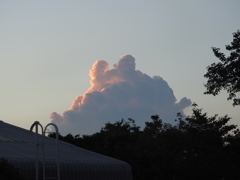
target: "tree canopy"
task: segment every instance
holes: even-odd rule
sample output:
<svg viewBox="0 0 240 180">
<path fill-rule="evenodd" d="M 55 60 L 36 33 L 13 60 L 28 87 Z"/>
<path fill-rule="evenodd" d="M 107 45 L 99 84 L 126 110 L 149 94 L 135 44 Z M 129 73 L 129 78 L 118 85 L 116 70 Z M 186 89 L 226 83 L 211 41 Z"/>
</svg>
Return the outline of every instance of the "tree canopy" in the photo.
<svg viewBox="0 0 240 180">
<path fill-rule="evenodd" d="M 227 58 L 224 53 L 220 52 L 219 48 L 212 47 L 212 48 L 214 55 L 221 61 L 218 63 L 214 63 L 207 67 L 207 73 L 203 76 L 208 79 L 207 83 L 203 86 L 205 86 L 207 90 L 203 93 L 206 94 L 218 95 L 221 90 L 226 90 L 229 95 L 227 99 L 229 100 L 233 100 L 233 106 L 238 105 L 240 105 L 240 94 L 239 96 L 240 88 L 240 30 L 236 30 L 238 31 L 233 33 L 233 40 L 230 45 L 226 45 L 226 50 L 230 51 L 230 54 Z"/>
<path fill-rule="evenodd" d="M 80 147 L 115 158 L 128 162 L 132 168 L 134 180 L 156 179 L 171 180 L 194 179 L 198 180 L 207 179 L 223 179 L 228 180 L 240 177 L 240 154 L 240 134 L 236 125 L 227 124 L 231 118 L 227 116 L 219 117 L 216 115 L 209 117 L 202 110 L 198 108 L 196 104 L 193 104 L 192 115 L 184 119 L 179 113 L 175 125 L 164 123 L 158 115 L 151 116 L 151 121 L 147 121 L 144 128 L 136 126 L 135 121 L 131 119 L 118 121 L 114 123 L 106 123 L 104 127 L 98 132 L 91 135 L 75 136 L 71 134 L 64 136 L 60 136 L 61 140 L 74 144 Z M 50 137 L 54 137 L 53 133 Z"/>
<path fill-rule="evenodd" d="M 12 164 L 8 162 L 8 160 L 4 158 L 0 158 L 0 179 L 3 180 L 24 180 L 23 176 L 20 172 L 19 169 L 15 168 Z"/>
</svg>

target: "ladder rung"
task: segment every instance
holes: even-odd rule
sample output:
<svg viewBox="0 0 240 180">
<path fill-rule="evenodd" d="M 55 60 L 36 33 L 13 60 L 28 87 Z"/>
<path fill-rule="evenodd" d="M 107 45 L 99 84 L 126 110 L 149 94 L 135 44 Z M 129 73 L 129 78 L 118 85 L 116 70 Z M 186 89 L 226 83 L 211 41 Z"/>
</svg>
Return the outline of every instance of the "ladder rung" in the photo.
<svg viewBox="0 0 240 180">
<path fill-rule="evenodd" d="M 47 131 L 44 133 L 55 133 L 56 135 L 56 132 L 51 131 Z"/>
</svg>

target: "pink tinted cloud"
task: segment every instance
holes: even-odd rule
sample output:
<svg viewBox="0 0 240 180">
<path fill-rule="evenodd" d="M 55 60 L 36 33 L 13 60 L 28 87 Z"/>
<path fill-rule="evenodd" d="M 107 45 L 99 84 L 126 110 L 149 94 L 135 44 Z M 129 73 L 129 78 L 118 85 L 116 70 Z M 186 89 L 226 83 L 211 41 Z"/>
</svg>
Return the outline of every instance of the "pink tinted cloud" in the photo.
<svg viewBox="0 0 240 180">
<path fill-rule="evenodd" d="M 57 124 L 62 132 L 62 133 L 83 134 L 90 134 L 99 131 L 103 127 L 105 122 L 114 122 L 123 118 L 125 119 L 130 118 L 135 119 L 137 125 L 143 126 L 145 122 L 149 120 L 151 115 L 158 114 L 160 115 L 164 122 L 173 122 L 176 117 L 176 113 L 181 112 L 192 103 L 191 101 L 184 96 L 178 103 L 173 93 L 173 90 L 169 87 L 168 83 L 158 76 L 151 77 L 136 69 L 135 59 L 131 55 L 127 54 L 128 55 L 121 56 L 118 63 L 114 64 L 113 69 L 109 69 L 109 64 L 103 60 L 99 60 L 94 63 L 90 71 L 91 85 L 87 91 L 81 96 L 77 96 L 75 100 L 73 100 L 71 107 L 65 111 L 62 115 L 55 112 L 51 113 L 50 116 L 52 122 Z"/>
</svg>

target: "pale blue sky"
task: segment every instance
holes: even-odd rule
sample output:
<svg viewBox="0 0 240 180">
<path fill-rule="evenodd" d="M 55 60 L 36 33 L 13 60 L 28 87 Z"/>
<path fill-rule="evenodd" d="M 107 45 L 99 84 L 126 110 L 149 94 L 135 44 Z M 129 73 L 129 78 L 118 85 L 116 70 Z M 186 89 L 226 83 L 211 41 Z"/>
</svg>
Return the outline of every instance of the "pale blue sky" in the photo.
<svg viewBox="0 0 240 180">
<path fill-rule="evenodd" d="M 124 0 L 120 1 L 104 0 L 91 0 L 87 1 L 73 0 L 54 0 L 48 1 L 17 0 L 13 1 L 0 1 L 0 69 L 1 92 L 0 97 L 0 120 L 28 129 L 35 120 L 39 121 L 44 125 L 50 122 L 49 114 L 54 111 L 61 114 L 70 107 L 76 96 L 83 95 L 90 86 L 89 70 L 97 59 L 105 59 L 111 66 L 118 61 L 119 57 L 125 54 L 131 54 L 136 60 L 136 69 L 150 76 L 160 75 L 173 90 L 176 97 L 179 101 L 183 96 L 189 98 L 210 115 L 218 114 L 223 115 L 227 114 L 233 118 L 232 123 L 240 125 L 239 113 L 240 107 L 232 107 L 232 102 L 226 101 L 227 95 L 224 91 L 218 96 L 202 95 L 205 90 L 203 84 L 207 82 L 203 76 L 206 72 L 206 67 L 217 60 L 211 51 L 211 47 L 219 47 L 224 52 L 225 45 L 229 44 L 232 40 L 232 33 L 240 29 L 240 0 L 226 0 L 184 0 L 180 1 L 146 0 Z M 185 112 L 187 116 L 191 111 L 187 108 Z"/>
</svg>

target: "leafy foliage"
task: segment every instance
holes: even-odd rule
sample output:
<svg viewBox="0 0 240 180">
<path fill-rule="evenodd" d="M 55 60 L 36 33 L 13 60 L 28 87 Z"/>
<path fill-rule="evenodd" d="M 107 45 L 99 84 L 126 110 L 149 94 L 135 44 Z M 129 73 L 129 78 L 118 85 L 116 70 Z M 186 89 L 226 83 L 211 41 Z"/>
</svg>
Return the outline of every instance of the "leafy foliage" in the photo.
<svg viewBox="0 0 240 180">
<path fill-rule="evenodd" d="M 237 179 L 240 175 L 239 169 L 240 167 L 240 157 L 239 153 L 240 147 L 240 135 L 239 131 L 235 125 L 228 125 L 230 119 L 228 116 L 218 117 L 217 115 L 209 117 L 198 108 L 196 104 L 193 104 L 192 115 L 185 119 L 179 114 L 176 120 L 177 124 L 175 126 L 163 122 L 158 115 L 151 116 L 151 121 L 145 123 L 145 127 L 142 129 L 136 125 L 134 120 L 131 119 L 118 121 L 114 123 L 108 123 L 98 132 L 91 135 L 75 136 L 69 134 L 65 137 L 61 136 L 63 140 L 71 143 L 83 148 L 128 162 L 132 168 L 134 180 L 143 180 L 147 179 L 156 180 L 160 179 L 167 180 L 197 179 L 195 180 L 210 179 L 224 180 Z"/>
<path fill-rule="evenodd" d="M 19 173 L 18 169 L 11 165 L 7 160 L 8 159 L 2 158 L 0 158 L 0 179 L 3 180 L 24 180 L 23 176 Z"/>
<path fill-rule="evenodd" d="M 212 47 L 212 48 L 214 55 L 221 61 L 218 63 L 214 63 L 207 67 L 207 71 L 209 71 L 203 76 L 208 79 L 207 84 L 205 84 L 206 89 L 208 89 L 203 93 L 206 94 L 218 95 L 221 90 L 226 90 L 229 95 L 228 100 L 233 100 L 233 105 L 240 105 L 240 98 L 238 93 L 240 92 L 240 30 L 236 31 L 238 32 L 233 33 L 233 42 L 231 42 L 231 45 L 226 45 L 226 50 L 230 51 L 230 56 L 228 57 L 225 56 L 224 53 L 220 52 L 219 48 Z"/>
</svg>

